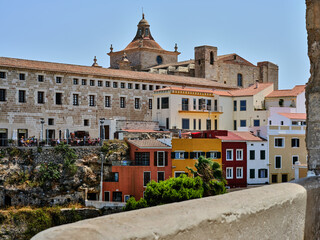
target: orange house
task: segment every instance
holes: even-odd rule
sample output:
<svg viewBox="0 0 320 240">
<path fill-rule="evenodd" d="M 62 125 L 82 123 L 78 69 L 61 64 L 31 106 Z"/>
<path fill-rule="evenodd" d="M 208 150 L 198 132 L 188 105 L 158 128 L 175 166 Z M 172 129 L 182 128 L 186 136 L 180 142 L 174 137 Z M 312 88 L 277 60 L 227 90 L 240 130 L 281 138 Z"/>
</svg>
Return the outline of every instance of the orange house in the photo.
<svg viewBox="0 0 320 240">
<path fill-rule="evenodd" d="M 149 140 L 129 140 L 128 142 L 130 149 L 130 161 L 115 162 L 112 168 L 112 173 L 110 178 L 103 183 L 103 200 L 106 201 L 125 202 L 132 196 L 138 200 L 143 197 L 146 186 L 151 180 L 157 181 L 157 182 L 171 178 L 171 147 L 155 139 L 151 139 Z"/>
</svg>

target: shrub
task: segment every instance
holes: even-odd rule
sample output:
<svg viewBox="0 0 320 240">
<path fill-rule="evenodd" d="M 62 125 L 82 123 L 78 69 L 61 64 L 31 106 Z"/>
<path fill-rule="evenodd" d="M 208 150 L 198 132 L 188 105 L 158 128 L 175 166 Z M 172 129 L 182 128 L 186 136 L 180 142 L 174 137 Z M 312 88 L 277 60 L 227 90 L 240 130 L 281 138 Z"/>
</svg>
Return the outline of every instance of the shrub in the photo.
<svg viewBox="0 0 320 240">
<path fill-rule="evenodd" d="M 75 175 L 77 171 L 77 167 L 75 164 L 76 158 L 77 160 L 77 156 L 75 153 L 74 149 L 70 148 L 69 145 L 63 144 L 65 143 L 61 143 L 55 147 L 55 152 L 62 155 L 63 159 L 64 159 L 63 168 L 63 169 L 68 175 L 73 176 Z"/>
<path fill-rule="evenodd" d="M 200 177 L 192 178 L 186 176 L 186 175 L 182 175 L 177 178 L 171 178 L 167 180 L 158 182 L 152 181 L 147 185 L 145 192 L 144 197 L 137 201 L 132 197 L 129 200 L 126 205 L 125 210 L 130 210 L 159 205 L 164 204 L 175 202 L 178 202 L 191 199 L 200 198 L 203 196 L 203 192 L 202 181 Z"/>
<path fill-rule="evenodd" d="M 61 176 L 60 170 L 60 166 L 59 165 L 52 162 L 48 162 L 50 163 L 40 165 L 39 175 L 38 176 L 40 185 L 43 186 L 47 183 L 50 183 L 50 185 L 54 182 L 59 180 Z"/>
</svg>

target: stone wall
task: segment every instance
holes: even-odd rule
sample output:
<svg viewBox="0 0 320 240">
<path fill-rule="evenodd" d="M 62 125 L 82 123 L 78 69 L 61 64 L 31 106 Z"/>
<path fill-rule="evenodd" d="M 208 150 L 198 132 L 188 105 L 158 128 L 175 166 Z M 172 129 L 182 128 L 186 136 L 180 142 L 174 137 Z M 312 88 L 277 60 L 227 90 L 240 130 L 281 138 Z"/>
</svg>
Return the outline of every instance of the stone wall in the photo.
<svg viewBox="0 0 320 240">
<path fill-rule="evenodd" d="M 99 137 L 99 118 L 124 118 L 132 120 L 151 120 L 151 111 L 149 108 L 149 101 L 152 97 L 153 91 L 149 90 L 149 83 L 146 87 L 146 90 L 142 90 L 142 82 L 126 81 L 108 79 L 103 77 L 99 78 L 91 76 L 83 76 L 54 72 L 12 69 L 1 67 L 0 71 L 6 71 L 6 79 L 0 79 L 0 85 L 2 89 L 6 89 L 6 101 L 0 103 L 1 114 L 0 117 L 0 128 L 7 129 L 9 139 L 13 138 L 13 131 L 19 129 L 27 129 L 29 137 L 34 136 L 40 139 L 41 126 L 40 119 L 44 117 L 44 139 L 46 136 L 46 129 L 55 130 L 55 139 L 59 138 L 59 130 L 61 130 L 61 138 L 64 138 L 64 133 L 67 128 L 70 132 L 79 131 L 88 131 L 91 137 L 95 138 Z M 18 90 L 26 90 L 26 103 L 18 103 Z M 44 92 L 44 104 L 38 104 L 37 96 L 38 92 Z M 55 93 L 62 93 L 62 105 L 56 105 Z M 73 106 L 73 94 L 78 94 L 79 98 L 79 106 Z M 120 108 L 120 97 L 126 97 L 126 108 Z M 95 99 L 95 106 L 89 106 L 89 95 L 93 95 Z M 105 96 L 110 96 L 111 107 L 105 107 Z M 140 98 L 141 109 L 135 109 L 135 98 Z M 63 80 L 61 84 L 55 82 L 55 76 L 61 76 Z M 19 80 L 19 73 L 25 73 L 27 79 L 23 80 Z M 44 82 L 38 82 L 37 75 L 44 75 Z M 78 85 L 73 84 L 73 78 L 78 79 Z M 82 79 L 87 80 L 87 85 L 82 85 Z M 90 86 L 90 80 L 94 80 L 95 86 Z M 132 89 L 128 89 L 128 83 L 132 83 Z M 54 120 L 51 126 L 49 124 L 49 118 Z M 98 87 L 98 81 L 102 81 L 102 86 Z M 84 120 L 88 120 L 88 126 L 85 126 Z M 106 82 L 110 82 L 110 87 L 106 87 Z M 117 88 L 113 88 L 113 83 L 117 83 Z M 121 88 L 121 83 L 125 83 L 125 88 Z M 139 84 L 139 89 L 135 89 L 135 84 Z M 154 90 L 156 85 L 152 84 Z"/>
<path fill-rule="evenodd" d="M 33 239 L 98 239 L 206 239 L 317 239 L 320 235 L 320 225 L 319 194 L 320 188 L 319 177 L 300 180 L 299 184 L 291 183 L 278 184 L 229 193 L 222 195 L 170 204 L 93 219 L 83 221 L 49 229 L 36 235 Z"/>
<path fill-rule="evenodd" d="M 75 164 L 76 166 L 76 173 L 73 175 L 68 173 L 64 167 L 64 160 L 62 156 L 56 152 L 54 148 L 44 148 L 40 149 L 34 148 L 2 148 L 0 152 L 5 152 L 5 156 L 0 158 L 0 206 L 10 205 L 15 206 L 43 206 L 64 205 L 72 203 L 80 203 L 84 204 L 85 197 L 85 190 L 90 193 L 98 194 L 100 189 L 100 176 L 101 168 L 100 147 L 75 147 L 74 150 L 77 157 Z M 52 183 L 48 182 L 41 183 L 40 174 L 41 165 L 52 164 L 55 166 L 59 166 L 61 177 Z M 104 177 L 111 171 L 111 166 L 104 165 Z"/>
<path fill-rule="evenodd" d="M 306 26 L 308 34 L 308 53 L 311 67 L 310 71 L 311 75 L 306 87 L 306 96 L 307 118 L 307 135 L 306 139 L 308 152 L 308 169 L 314 171 L 318 176 L 320 173 L 320 143 L 320 136 L 319 132 L 320 126 L 320 59 L 320 1 L 316 0 L 306 0 L 307 9 L 306 16 Z"/>
</svg>

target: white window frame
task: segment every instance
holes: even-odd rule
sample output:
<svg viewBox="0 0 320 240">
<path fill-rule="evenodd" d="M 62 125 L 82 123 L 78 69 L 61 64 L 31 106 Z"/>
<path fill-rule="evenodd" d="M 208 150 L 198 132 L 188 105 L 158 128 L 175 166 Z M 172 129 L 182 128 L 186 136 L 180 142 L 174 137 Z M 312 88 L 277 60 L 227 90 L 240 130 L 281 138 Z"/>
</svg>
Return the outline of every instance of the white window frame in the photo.
<svg viewBox="0 0 320 240">
<path fill-rule="evenodd" d="M 16 103 L 17 105 L 21 105 L 27 103 L 28 95 L 29 95 L 28 90 L 28 88 L 16 88 Z M 19 93 L 20 89 L 21 91 L 25 91 L 25 102 L 19 102 Z M 8 90 L 7 93 L 6 99 L 8 102 Z M 55 101 L 55 98 L 54 99 Z"/>
<path fill-rule="evenodd" d="M 174 151 L 175 155 L 175 158 L 173 159 L 178 160 L 184 160 L 185 159 L 184 156 L 185 151 Z M 176 153 L 177 155 L 177 152 L 179 155 L 178 159 Z M 183 157 L 181 159 L 181 153 Z"/>
<path fill-rule="evenodd" d="M 298 140 L 299 144 L 300 147 L 300 140 L 300 139 L 296 137 L 292 137 L 294 138 L 291 138 L 291 143 L 292 141 L 292 139 Z M 300 148 L 296 146 L 295 146 L 292 146 L 292 148 Z"/>
<path fill-rule="evenodd" d="M 184 171 L 175 171 L 174 174 L 174 178 L 178 178 L 176 176 L 176 173 L 186 174 L 186 172 Z"/>
<path fill-rule="evenodd" d="M 210 153 L 209 158 L 214 159 L 220 159 L 214 156 L 211 155 L 217 155 L 219 151 L 209 151 L 209 155 Z"/>
<path fill-rule="evenodd" d="M 43 73 L 37 73 L 36 76 L 37 82 L 40 83 L 44 83 L 45 81 L 45 74 Z M 43 81 L 41 81 L 43 82 L 39 81 L 39 76 L 43 76 Z"/>
<path fill-rule="evenodd" d="M 144 171 L 143 174 L 143 187 L 147 187 L 147 185 L 150 181 L 151 183 L 152 178 L 151 180 L 151 171 Z M 148 172 L 150 173 L 150 180 L 145 186 L 144 183 L 144 173 L 145 173 Z"/>
<path fill-rule="evenodd" d="M 226 179 L 233 179 L 233 167 L 226 167 Z M 229 176 L 228 171 L 229 169 L 231 174 Z"/>
<path fill-rule="evenodd" d="M 108 94 L 104 94 L 104 100 L 103 98 L 104 102 L 103 101 L 104 105 L 104 108 L 107 109 L 111 109 L 112 107 L 112 95 Z M 106 107 L 106 100 L 105 102 L 106 97 L 110 97 L 110 106 L 108 107 Z"/>
<path fill-rule="evenodd" d="M 280 155 L 275 155 L 274 158 L 274 169 L 282 169 L 282 156 Z M 280 157 L 280 168 L 276 168 L 276 158 L 279 157 Z"/>
<path fill-rule="evenodd" d="M 233 161 L 233 149 L 226 149 L 226 161 Z M 231 151 L 231 157 L 232 158 L 228 159 L 228 153 L 227 155 L 228 151 Z"/>
<path fill-rule="evenodd" d="M 125 200 L 127 196 L 128 198 L 129 196 L 128 201 L 130 199 L 130 195 L 124 195 L 124 199 L 123 197 L 124 202 L 128 202 Z"/>
<path fill-rule="evenodd" d="M 274 137 L 274 148 L 285 148 L 285 138 L 283 137 Z M 283 146 L 276 146 L 276 139 L 282 139 L 283 141 Z"/>
<path fill-rule="evenodd" d="M 37 105 L 41 106 L 45 104 L 46 104 L 47 101 L 46 100 L 47 93 L 46 90 L 42 89 L 37 89 L 35 92 L 35 97 L 34 95 L 35 99 L 35 105 Z M 44 100 L 43 98 L 44 102 L 42 103 L 38 103 L 38 92 L 43 92 L 44 94 Z"/>
<path fill-rule="evenodd" d="M 165 167 L 165 151 L 157 151 L 157 167 Z M 159 165 L 159 153 L 162 152 L 163 154 L 163 165 Z"/>
<path fill-rule="evenodd" d="M 157 171 L 157 182 L 159 182 L 158 175 L 159 172 L 163 172 L 164 176 L 164 180 L 162 181 L 165 181 L 165 171 Z"/>
<path fill-rule="evenodd" d="M 236 167 L 236 178 L 239 179 L 243 179 L 243 167 Z M 239 177 L 238 174 L 238 170 L 240 170 L 241 175 Z"/>
<path fill-rule="evenodd" d="M 243 149 L 236 149 L 236 160 L 238 161 L 242 161 L 243 159 Z M 242 153 L 241 154 L 241 158 L 238 158 L 238 152 Z"/>
<path fill-rule="evenodd" d="M 63 80 L 63 76 L 61 75 L 54 75 L 54 83 L 57 84 L 62 84 Z M 59 83 L 57 83 L 57 77 L 61 77 L 61 82 Z"/>
<path fill-rule="evenodd" d="M 136 97 L 135 95 L 134 100 L 134 110 L 137 110 L 138 111 L 142 109 L 142 101 L 141 97 Z M 137 105 L 139 105 L 137 109 L 136 107 L 136 99 L 139 99 L 139 104 Z"/>
<path fill-rule="evenodd" d="M 97 94 L 88 93 L 88 106 L 91 107 L 97 107 Z M 90 96 L 94 96 L 94 105 L 90 105 Z"/>
<path fill-rule="evenodd" d="M 294 169 L 293 158 L 296 157 L 297 157 L 298 160 L 296 161 L 299 161 L 299 155 L 292 155 L 291 160 L 292 158 L 292 169 Z"/>
<path fill-rule="evenodd" d="M 127 96 L 119 96 L 119 108 L 122 109 L 126 109 L 127 105 Z M 124 98 L 124 107 L 121 107 L 121 98 Z"/>
</svg>

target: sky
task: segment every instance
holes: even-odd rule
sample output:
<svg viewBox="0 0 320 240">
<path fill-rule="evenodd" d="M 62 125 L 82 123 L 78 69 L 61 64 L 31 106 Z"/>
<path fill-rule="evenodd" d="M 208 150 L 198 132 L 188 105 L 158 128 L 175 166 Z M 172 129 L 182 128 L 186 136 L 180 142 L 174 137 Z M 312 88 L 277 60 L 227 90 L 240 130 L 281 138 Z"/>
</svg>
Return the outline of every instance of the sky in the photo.
<svg viewBox="0 0 320 240">
<path fill-rule="evenodd" d="M 218 55 L 236 53 L 247 60 L 254 64 L 260 61 L 269 61 L 279 65 L 279 89 L 291 88 L 298 84 L 304 84 L 308 81 L 310 64 L 307 55 L 307 35 L 305 27 L 305 0 L 197 0 L 164 0 L 160 1 L 148 0 L 120 0 L 116 1 L 106 0 L 85 1 L 81 0 L 9 0 L 0 0 L 0 25 L 1 29 L 0 42 L 0 56 L 27 59 L 83 65 L 92 65 L 93 57 L 97 55 L 98 63 L 104 67 L 109 67 L 109 58 L 106 53 L 110 51 L 110 44 L 113 44 L 114 51 L 119 51 L 125 48 L 134 38 L 143 10 L 146 18 L 151 26 L 150 30 L 155 40 L 166 50 L 173 51 L 176 42 L 180 52 L 179 61 L 194 59 L 194 47 L 204 45 L 218 46 Z"/>
</svg>

